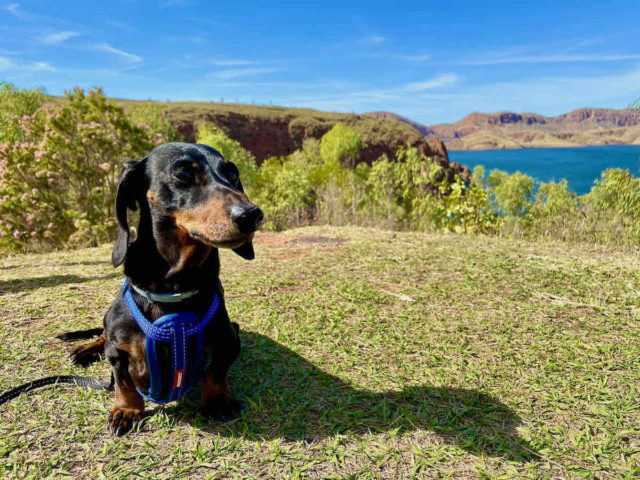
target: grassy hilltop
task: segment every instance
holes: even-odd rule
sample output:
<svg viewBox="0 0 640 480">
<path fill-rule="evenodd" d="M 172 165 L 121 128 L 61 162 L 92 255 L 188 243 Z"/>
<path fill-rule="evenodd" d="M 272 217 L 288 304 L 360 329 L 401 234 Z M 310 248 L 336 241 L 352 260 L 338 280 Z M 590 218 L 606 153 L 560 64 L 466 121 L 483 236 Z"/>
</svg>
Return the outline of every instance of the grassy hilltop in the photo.
<svg viewBox="0 0 640 480">
<path fill-rule="evenodd" d="M 582 244 L 532 243 L 479 236 L 388 232 L 361 228 L 310 227 L 277 234 L 258 234 L 255 262 L 246 262 L 226 250 L 222 255 L 222 273 L 230 316 L 240 323 L 244 351 L 229 376 L 232 389 L 248 406 L 243 418 L 227 424 L 212 423 L 198 413 L 197 394 L 173 406 L 156 408 L 135 433 L 120 439 L 109 436 L 105 428 L 113 394 L 65 386 L 40 390 L 0 408 L 0 477 L 40 478 L 69 475 L 81 478 L 365 478 L 636 478 L 640 474 L 639 371 L 640 261 L 636 251 Z M 60 332 L 99 325 L 121 282 L 121 274 L 109 265 L 110 246 L 49 254 L 19 255 L 0 260 L 0 380 L 3 390 L 40 376 L 69 373 L 108 378 L 106 361 L 85 370 L 68 364 L 65 345 L 52 338 Z"/>
</svg>

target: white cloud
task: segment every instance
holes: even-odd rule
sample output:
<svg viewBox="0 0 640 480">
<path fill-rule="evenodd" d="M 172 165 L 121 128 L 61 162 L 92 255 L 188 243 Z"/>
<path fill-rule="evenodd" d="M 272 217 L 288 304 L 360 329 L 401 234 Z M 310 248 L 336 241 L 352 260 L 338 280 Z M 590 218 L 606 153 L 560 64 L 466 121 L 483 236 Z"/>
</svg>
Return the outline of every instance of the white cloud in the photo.
<svg viewBox="0 0 640 480">
<path fill-rule="evenodd" d="M 458 75 L 450 73 L 446 73 L 448 74 L 443 74 L 426 81 L 409 83 L 404 85 L 403 90 L 410 92 L 418 92 L 431 89 L 445 87 L 457 83 L 460 79 Z"/>
<path fill-rule="evenodd" d="M 140 56 L 130 53 L 124 51 L 116 48 L 106 43 L 102 43 L 91 47 L 95 50 L 107 52 L 121 57 L 131 62 L 140 62 L 143 60 Z"/>
<path fill-rule="evenodd" d="M 63 42 L 73 37 L 79 36 L 80 34 L 79 32 L 71 31 L 63 31 L 46 35 L 45 35 L 40 39 L 42 43 L 47 45 L 51 45 Z"/>
<path fill-rule="evenodd" d="M 280 68 L 272 68 L 248 68 L 234 69 L 222 70 L 214 72 L 209 73 L 206 77 L 226 80 L 240 77 L 249 76 L 253 76 L 277 72 L 283 70 Z"/>
<path fill-rule="evenodd" d="M 640 54 L 557 54 L 553 55 L 530 55 L 499 57 L 463 61 L 459 63 L 465 65 L 482 66 L 487 65 L 525 63 L 563 63 L 586 62 L 611 62 L 631 60 L 636 60 L 640 59 Z"/>
</svg>

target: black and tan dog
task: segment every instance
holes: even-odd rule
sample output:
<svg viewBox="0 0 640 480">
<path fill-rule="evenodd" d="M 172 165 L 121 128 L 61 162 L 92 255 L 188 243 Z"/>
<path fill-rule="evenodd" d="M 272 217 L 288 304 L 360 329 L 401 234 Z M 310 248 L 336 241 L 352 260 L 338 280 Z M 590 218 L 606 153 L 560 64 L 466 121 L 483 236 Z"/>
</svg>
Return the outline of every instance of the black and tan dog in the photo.
<svg viewBox="0 0 640 480">
<path fill-rule="evenodd" d="M 124 271 L 129 283 L 141 291 L 167 293 L 194 291 L 198 293 L 177 303 L 158 303 L 150 301 L 137 291 L 132 291 L 135 302 L 149 322 L 174 312 L 187 310 L 203 317 L 216 293 L 221 302 L 217 312 L 206 328 L 204 335 L 204 349 L 209 359 L 203 373 L 203 407 L 208 414 L 217 419 L 228 419 L 240 410 L 241 404 L 232 398 L 226 379 L 228 369 L 239 354 L 240 346 L 236 324 L 230 322 L 224 305 L 222 288 L 219 279 L 219 261 L 218 248 L 230 248 L 244 258 L 253 259 L 252 237 L 262 221 L 263 213 L 245 196 L 236 165 L 223 158 L 219 152 L 205 145 L 178 143 L 169 143 L 156 148 L 142 160 L 125 164 L 118 188 L 115 208 L 119 231 L 112 256 L 113 265 L 118 266 L 124 262 Z M 84 365 L 103 353 L 112 365 L 115 384 L 115 402 L 108 421 L 110 432 L 119 435 L 127 433 L 144 411 L 144 400 L 137 390 L 145 391 L 149 386 L 150 379 L 145 351 L 145 335 L 135 321 L 121 291 L 104 318 L 104 330 L 97 342 L 77 348 L 71 355 L 72 361 Z M 126 210 L 140 210 L 140 218 L 135 241 L 130 242 Z"/>
</svg>

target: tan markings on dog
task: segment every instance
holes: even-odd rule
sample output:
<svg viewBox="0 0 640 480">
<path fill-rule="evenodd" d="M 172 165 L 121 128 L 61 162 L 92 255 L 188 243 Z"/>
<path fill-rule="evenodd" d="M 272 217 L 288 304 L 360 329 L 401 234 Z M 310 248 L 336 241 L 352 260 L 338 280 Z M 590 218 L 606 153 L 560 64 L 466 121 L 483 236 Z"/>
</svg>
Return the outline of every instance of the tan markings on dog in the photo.
<svg viewBox="0 0 640 480">
<path fill-rule="evenodd" d="M 155 193 L 150 190 L 148 190 L 146 195 L 150 204 L 155 207 L 157 204 L 157 198 Z"/>
<path fill-rule="evenodd" d="M 197 232 L 203 235 L 211 235 L 212 240 L 216 238 L 215 232 L 222 227 L 231 227 L 231 221 L 224 207 L 224 202 L 219 199 L 211 199 L 206 203 L 193 209 L 177 211 L 174 215 L 177 226 L 182 228 L 188 232 Z"/>
<path fill-rule="evenodd" d="M 144 335 L 135 335 L 132 340 L 123 341 L 118 344 L 117 348 L 128 353 L 129 357 L 128 372 L 135 385 L 142 390 L 149 389 L 150 381 L 146 356 L 146 341 Z"/>
<path fill-rule="evenodd" d="M 203 404 L 206 405 L 214 403 L 218 401 L 222 398 L 225 400 L 232 400 L 232 395 L 228 386 L 226 378 L 218 383 L 214 383 L 213 373 L 208 372 L 204 374 L 202 392 L 203 390 Z"/>
<path fill-rule="evenodd" d="M 176 230 L 176 234 L 178 246 L 178 251 L 177 258 L 171 269 L 167 273 L 166 277 L 169 278 L 173 274 L 190 267 L 199 267 L 206 261 L 213 247 L 206 245 L 199 241 L 193 239 L 185 229 L 178 226 Z"/>
<path fill-rule="evenodd" d="M 114 434 L 119 428 L 124 432 L 130 431 L 136 421 L 140 420 L 142 414 L 144 410 L 144 398 L 136 391 L 135 387 L 129 379 L 122 379 L 115 384 L 115 402 L 108 420 Z"/>
<path fill-rule="evenodd" d="M 70 356 L 71 360 L 80 360 L 81 358 L 85 358 L 103 354 L 104 352 L 104 346 L 106 342 L 106 337 L 104 333 L 96 341 L 85 345 L 80 346 L 73 350 Z"/>
<path fill-rule="evenodd" d="M 248 240 L 246 235 L 241 233 L 233 222 L 232 222 L 226 209 L 224 200 L 215 198 L 202 205 L 193 209 L 179 211 L 173 214 L 176 224 L 179 228 L 184 229 L 190 236 L 195 237 L 199 240 L 217 247 L 226 246 L 231 243 L 241 244 Z"/>
</svg>

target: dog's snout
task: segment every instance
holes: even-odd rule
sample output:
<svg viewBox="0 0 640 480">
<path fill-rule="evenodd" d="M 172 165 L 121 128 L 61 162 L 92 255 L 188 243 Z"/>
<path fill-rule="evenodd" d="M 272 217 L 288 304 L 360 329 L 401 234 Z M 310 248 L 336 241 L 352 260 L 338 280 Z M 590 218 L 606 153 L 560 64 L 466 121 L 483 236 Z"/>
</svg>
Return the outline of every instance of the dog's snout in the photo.
<svg viewBox="0 0 640 480">
<path fill-rule="evenodd" d="M 264 217 L 263 212 L 256 206 L 252 206 L 234 205 L 230 210 L 230 216 L 233 221 L 241 232 L 246 233 L 250 233 L 256 231 L 259 227 Z"/>
</svg>

